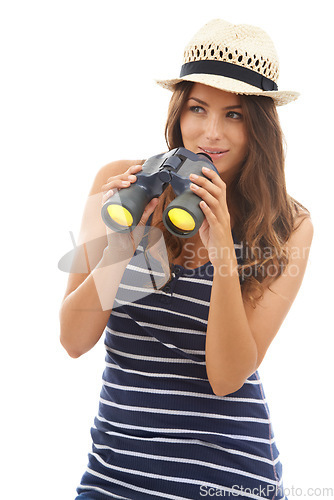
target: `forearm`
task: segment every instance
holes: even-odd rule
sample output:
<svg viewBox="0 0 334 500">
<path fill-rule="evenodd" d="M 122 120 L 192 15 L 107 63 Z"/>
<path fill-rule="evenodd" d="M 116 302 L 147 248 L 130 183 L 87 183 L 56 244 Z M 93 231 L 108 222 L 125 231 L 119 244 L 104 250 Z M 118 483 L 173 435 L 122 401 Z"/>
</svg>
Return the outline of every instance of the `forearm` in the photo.
<svg viewBox="0 0 334 500">
<path fill-rule="evenodd" d="M 91 349 L 99 340 L 104 330 L 109 318 L 117 291 L 126 267 L 128 263 L 131 259 L 111 263 L 108 254 L 104 253 L 103 257 L 99 263 L 80 286 L 66 297 L 60 310 L 60 323 L 61 327 L 60 340 L 63 346 L 72 357 L 78 357 Z"/>
<path fill-rule="evenodd" d="M 257 356 L 257 347 L 249 326 L 244 308 L 237 269 L 237 260 L 233 249 L 232 256 L 223 261 L 215 268 L 214 273 L 207 329 L 206 346 L 206 365 L 208 378 L 214 392 L 219 395 L 223 395 L 233 392 L 238 389 L 249 375 L 255 371 Z"/>
</svg>

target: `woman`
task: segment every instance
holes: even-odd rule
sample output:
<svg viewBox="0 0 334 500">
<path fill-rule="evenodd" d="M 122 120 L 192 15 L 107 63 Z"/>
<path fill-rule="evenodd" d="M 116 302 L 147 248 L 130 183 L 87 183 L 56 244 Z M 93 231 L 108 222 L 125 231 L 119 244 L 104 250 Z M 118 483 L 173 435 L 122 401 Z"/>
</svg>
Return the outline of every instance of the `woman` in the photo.
<svg viewBox="0 0 334 500">
<path fill-rule="evenodd" d="M 88 265 L 87 273 L 71 274 L 61 309 L 61 343 L 72 357 L 78 357 L 92 348 L 105 330 L 106 360 L 99 411 L 92 429 L 93 448 L 86 471 L 77 490 L 79 499 L 129 498 L 134 499 L 160 498 L 195 499 L 205 496 L 239 496 L 243 498 L 285 499 L 281 464 L 261 381 L 257 370 L 299 290 L 306 267 L 313 231 L 309 212 L 286 193 L 282 137 L 276 107 L 296 99 L 299 94 L 277 89 L 278 65 L 276 53 L 270 38 L 259 28 L 213 20 L 200 30 L 186 48 L 180 78 L 157 83 L 173 91 L 166 127 L 166 138 L 169 149 L 183 146 L 194 152 L 209 154 L 219 174 L 203 170 L 203 177 L 191 177 L 193 192 L 199 196 L 205 219 L 198 233 L 192 238 L 182 239 L 170 234 L 162 224 L 162 211 L 174 196 L 171 186 L 147 205 L 139 225 L 131 235 L 112 234 L 108 241 L 100 215 L 101 205 L 115 189 L 124 189 L 134 182 L 143 162 L 116 162 L 103 167 L 97 174 L 83 218 L 80 241 L 84 244 Z M 144 226 L 160 229 L 164 237 L 170 270 L 169 281 L 164 286 L 140 295 L 148 270 L 136 258 L 155 246 L 142 239 Z"/>
</svg>

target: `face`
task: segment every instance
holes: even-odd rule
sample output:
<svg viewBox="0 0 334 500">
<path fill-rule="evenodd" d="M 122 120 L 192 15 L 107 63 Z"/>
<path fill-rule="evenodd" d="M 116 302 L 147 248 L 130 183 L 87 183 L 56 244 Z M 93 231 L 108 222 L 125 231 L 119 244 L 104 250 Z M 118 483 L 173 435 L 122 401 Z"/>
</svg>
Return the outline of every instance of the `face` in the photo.
<svg viewBox="0 0 334 500">
<path fill-rule="evenodd" d="M 247 136 L 243 117 L 240 97 L 236 94 L 230 93 L 201 84 L 195 83 L 190 92 L 181 114 L 180 125 L 184 147 L 195 153 L 205 152 L 210 156 L 222 179 L 228 184 L 239 170 L 247 152 Z"/>
</svg>

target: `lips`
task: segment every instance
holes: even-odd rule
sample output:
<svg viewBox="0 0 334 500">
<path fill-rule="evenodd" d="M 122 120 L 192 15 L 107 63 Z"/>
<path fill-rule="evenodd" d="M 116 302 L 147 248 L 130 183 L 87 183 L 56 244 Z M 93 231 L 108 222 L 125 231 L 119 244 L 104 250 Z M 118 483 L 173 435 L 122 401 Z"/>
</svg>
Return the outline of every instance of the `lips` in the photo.
<svg viewBox="0 0 334 500">
<path fill-rule="evenodd" d="M 229 150 L 220 149 L 206 148 L 199 147 L 200 150 L 205 153 L 211 156 L 211 157 L 218 158 L 222 156 L 228 152 Z"/>
</svg>

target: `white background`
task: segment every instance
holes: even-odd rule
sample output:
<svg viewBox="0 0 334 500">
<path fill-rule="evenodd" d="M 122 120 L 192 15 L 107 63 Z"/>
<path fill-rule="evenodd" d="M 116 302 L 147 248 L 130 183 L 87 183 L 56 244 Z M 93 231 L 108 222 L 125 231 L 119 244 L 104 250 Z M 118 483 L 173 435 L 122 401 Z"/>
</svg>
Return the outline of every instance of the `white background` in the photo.
<svg viewBox="0 0 334 500">
<path fill-rule="evenodd" d="M 288 192 L 311 211 L 315 232 L 310 259 L 301 290 L 259 370 L 267 397 L 283 465 L 285 488 L 301 488 L 305 496 L 308 488 L 334 487 L 332 464 L 332 377 L 333 343 L 331 258 L 333 246 L 331 205 L 333 176 L 333 46 L 331 5 L 328 1 L 209 1 L 123 1 L 100 0 L 14 1 L 1 3 L 0 26 L 1 68 L 0 116 L 1 138 L 1 284 L 2 291 L 1 336 L 1 432 L 1 497 L 5 499 L 71 500 L 86 466 L 90 445 L 90 426 L 97 411 L 104 361 L 103 339 L 86 355 L 74 361 L 59 344 L 59 306 L 65 290 L 67 275 L 57 269 L 58 260 L 72 247 L 70 231 L 77 237 L 84 203 L 97 170 L 111 161 L 123 158 L 136 159 L 146 158 L 165 150 L 164 128 L 170 92 L 155 85 L 154 79 L 178 76 L 184 45 L 203 24 L 217 17 L 233 22 L 258 25 L 267 31 L 275 43 L 281 62 L 280 88 L 301 91 L 300 100 L 278 109 L 288 145 L 286 172 Z"/>
</svg>

